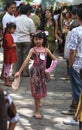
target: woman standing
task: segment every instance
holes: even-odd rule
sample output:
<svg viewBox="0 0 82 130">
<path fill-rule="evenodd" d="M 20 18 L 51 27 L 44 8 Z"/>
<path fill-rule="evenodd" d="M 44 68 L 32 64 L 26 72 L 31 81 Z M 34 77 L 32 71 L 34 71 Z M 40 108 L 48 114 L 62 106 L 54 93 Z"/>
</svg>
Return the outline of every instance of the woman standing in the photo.
<svg viewBox="0 0 82 130">
<path fill-rule="evenodd" d="M 53 53 L 56 47 L 55 40 L 55 23 L 53 17 L 52 11 L 50 9 L 46 9 L 45 12 L 45 17 L 44 30 L 46 33 L 46 45 L 51 52 Z M 47 55 L 47 62 L 46 67 L 49 68 L 52 60 L 51 59 L 49 55 Z"/>
</svg>

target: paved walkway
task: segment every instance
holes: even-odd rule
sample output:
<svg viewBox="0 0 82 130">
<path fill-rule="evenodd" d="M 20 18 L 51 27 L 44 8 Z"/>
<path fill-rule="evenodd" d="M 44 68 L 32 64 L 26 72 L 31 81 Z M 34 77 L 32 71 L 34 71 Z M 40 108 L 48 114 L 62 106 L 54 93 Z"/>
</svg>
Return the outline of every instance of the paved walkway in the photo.
<svg viewBox="0 0 82 130">
<path fill-rule="evenodd" d="M 44 116 L 43 119 L 39 120 L 35 119 L 33 116 L 34 104 L 33 99 L 31 95 L 29 84 L 29 78 L 21 78 L 21 80 L 20 87 L 16 91 L 11 88 L 6 87 L 5 88 L 4 83 L 1 79 L 0 82 L 0 87 L 5 89 L 10 93 L 13 98 L 16 105 L 17 111 L 18 111 L 20 116 L 20 120 L 18 124 L 17 125 L 15 130 L 78 130 L 78 126 L 66 125 L 63 124 L 63 120 L 67 118 L 68 119 L 72 117 L 70 116 L 61 114 L 61 113 L 63 110 L 67 110 L 69 105 L 70 105 L 71 101 L 71 95 L 70 82 L 69 80 L 65 80 L 66 68 L 66 63 L 65 59 L 62 58 L 62 56 L 58 56 L 57 54 L 58 60 L 58 64 L 55 71 L 54 70 L 55 75 L 55 79 L 54 79 L 49 82 L 48 81 L 47 88 L 48 93 L 47 97 L 42 100 L 42 103 L 41 112 L 43 115 Z M 2 66 L 2 53 L 0 53 L 0 69 Z"/>
</svg>

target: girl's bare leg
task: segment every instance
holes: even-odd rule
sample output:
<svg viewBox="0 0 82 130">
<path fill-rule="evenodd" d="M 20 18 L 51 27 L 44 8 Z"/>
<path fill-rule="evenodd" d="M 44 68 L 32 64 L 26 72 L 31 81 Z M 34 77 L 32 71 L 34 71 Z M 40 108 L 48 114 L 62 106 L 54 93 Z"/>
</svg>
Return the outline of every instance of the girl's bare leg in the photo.
<svg viewBox="0 0 82 130">
<path fill-rule="evenodd" d="M 9 129 L 7 130 L 14 130 L 16 126 L 16 122 L 11 123 L 9 125 Z"/>
<path fill-rule="evenodd" d="M 42 117 L 40 113 L 40 107 L 39 109 L 40 102 L 40 98 L 34 98 L 35 104 L 35 117 L 37 118 L 41 118 Z"/>
</svg>

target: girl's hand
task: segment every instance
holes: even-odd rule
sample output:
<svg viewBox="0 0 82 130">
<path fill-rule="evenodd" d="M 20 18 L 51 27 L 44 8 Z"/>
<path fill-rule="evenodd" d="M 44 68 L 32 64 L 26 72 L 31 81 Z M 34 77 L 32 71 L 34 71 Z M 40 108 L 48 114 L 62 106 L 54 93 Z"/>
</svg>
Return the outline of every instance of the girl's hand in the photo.
<svg viewBox="0 0 82 130">
<path fill-rule="evenodd" d="M 16 46 L 15 42 L 12 46 L 12 47 L 16 47 Z"/>
<path fill-rule="evenodd" d="M 49 74 L 48 69 L 45 69 L 45 73 Z"/>
<path fill-rule="evenodd" d="M 15 74 L 15 77 L 19 77 L 20 75 L 19 71 L 18 73 L 17 71 Z"/>
</svg>

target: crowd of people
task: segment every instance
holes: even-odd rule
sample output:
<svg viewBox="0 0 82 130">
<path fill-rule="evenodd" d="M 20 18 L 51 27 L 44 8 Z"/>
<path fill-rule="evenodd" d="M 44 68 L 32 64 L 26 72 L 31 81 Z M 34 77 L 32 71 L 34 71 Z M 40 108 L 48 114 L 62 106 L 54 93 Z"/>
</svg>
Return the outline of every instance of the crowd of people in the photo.
<svg viewBox="0 0 82 130">
<path fill-rule="evenodd" d="M 57 62 L 57 58 L 54 55 L 55 50 L 58 50 L 59 53 L 62 53 L 67 63 L 67 73 L 66 78 L 70 78 L 72 94 L 72 102 L 70 106 L 70 109 L 61 113 L 66 114 L 76 114 L 74 119 L 76 119 L 80 121 L 79 130 L 82 130 L 82 98 L 81 94 L 82 88 L 82 73 L 81 75 L 82 71 L 81 72 L 82 66 L 82 40 L 82 6 L 81 8 L 80 6 L 78 11 L 76 7 L 69 9 L 71 8 L 64 7 L 60 9 L 53 10 L 53 8 L 45 8 L 41 7 L 35 8 L 30 5 L 31 4 L 22 5 L 22 4 L 18 7 L 16 7 L 16 3 L 13 1 L 7 3 L 5 8 L 3 12 L 0 16 L 0 39 L 2 44 L 3 50 L 3 66 L 1 74 L 1 79 L 5 80 L 4 81 L 4 85 L 11 88 L 12 84 L 11 77 L 16 78 L 20 76 L 20 75 L 26 77 L 30 76 L 30 84 L 32 95 L 34 99 L 35 107 L 35 115 L 34 113 L 35 118 L 39 119 L 43 118 L 40 112 L 41 98 L 45 97 L 47 95 L 46 86 L 46 82 L 50 74 L 50 78 L 52 78 L 53 74 L 51 73 L 56 66 Z M 11 119 L 10 125 L 9 126 L 9 130 L 14 130 L 14 129 L 19 118 L 18 114 L 11 98 L 9 98 L 10 105 L 6 105 L 9 110 L 7 114 Z M 4 94 L 8 95 L 6 91 L 0 90 L 1 91 L 0 96 L 6 99 Z M 28 70 L 29 61 L 32 61 L 32 67 Z M 6 130 L 7 125 L 3 125 L 6 127 L 0 126 L 2 130 Z M 11 76 L 10 75 L 10 71 L 12 68 L 12 72 Z M 78 103 L 80 104 L 78 108 L 78 111 L 77 109 Z M 11 105 L 12 107 L 11 111 L 10 108 Z M 80 103 L 79 102 L 79 97 L 80 99 Z"/>
</svg>

